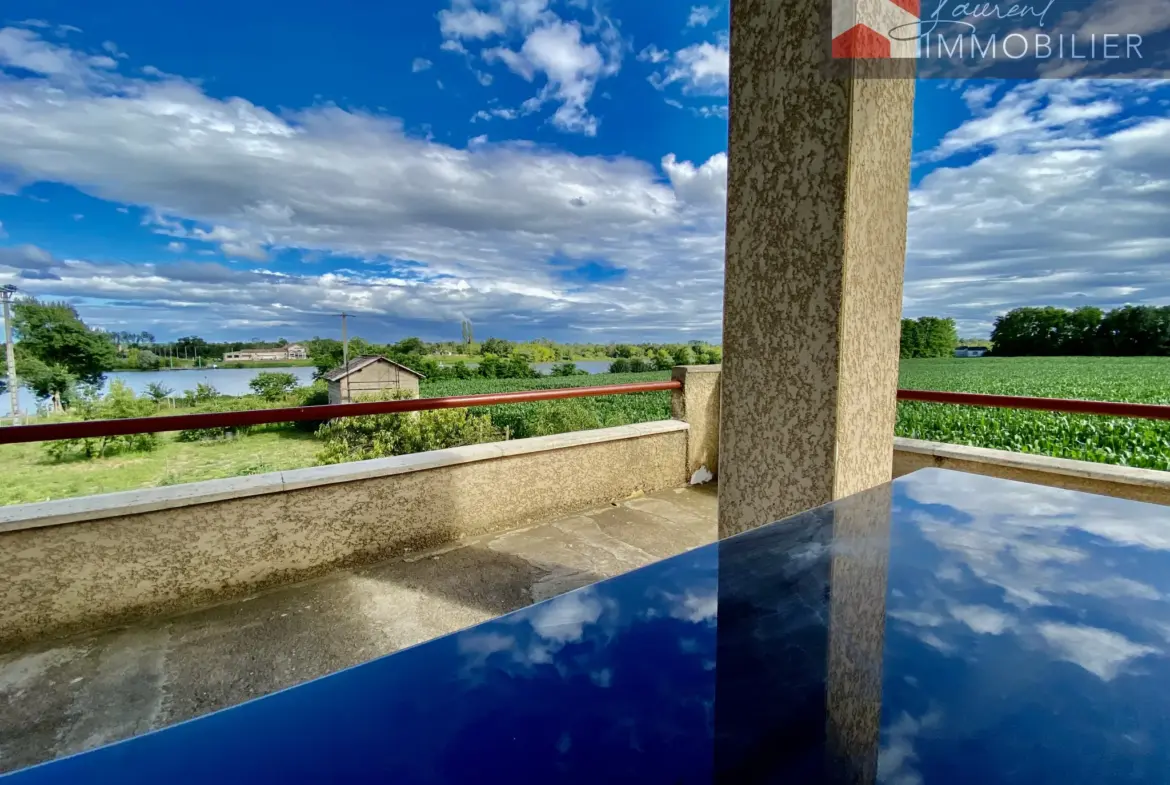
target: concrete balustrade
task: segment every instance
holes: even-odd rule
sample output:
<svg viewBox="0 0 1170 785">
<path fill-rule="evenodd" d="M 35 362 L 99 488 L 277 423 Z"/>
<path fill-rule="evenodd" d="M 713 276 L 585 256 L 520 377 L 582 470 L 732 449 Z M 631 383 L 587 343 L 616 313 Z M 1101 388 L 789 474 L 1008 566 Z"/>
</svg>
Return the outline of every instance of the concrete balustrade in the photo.
<svg viewBox="0 0 1170 785">
<path fill-rule="evenodd" d="M 152 614 L 179 611 L 272 586 L 451 542 L 465 537 L 507 530 L 610 504 L 633 495 L 681 486 L 687 483 L 687 422 L 667 420 L 589 431 L 478 445 L 362 462 L 0 508 L 0 645 L 121 623 Z"/>
</svg>

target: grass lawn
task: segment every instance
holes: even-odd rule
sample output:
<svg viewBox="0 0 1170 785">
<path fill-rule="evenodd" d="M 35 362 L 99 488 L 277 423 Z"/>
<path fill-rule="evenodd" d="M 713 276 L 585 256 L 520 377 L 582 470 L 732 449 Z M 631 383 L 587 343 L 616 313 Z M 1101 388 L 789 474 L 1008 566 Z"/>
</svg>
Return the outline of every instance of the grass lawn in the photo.
<svg viewBox="0 0 1170 785">
<path fill-rule="evenodd" d="M 57 464 L 48 461 L 41 443 L 0 445 L 0 472 L 4 479 L 0 492 L 0 505 L 16 504 L 262 473 L 314 465 L 321 444 L 311 435 L 287 429 L 256 432 L 240 439 L 195 443 L 176 442 L 173 434 L 160 434 L 160 446 L 155 452 L 126 454 L 86 461 L 80 460 Z"/>
</svg>

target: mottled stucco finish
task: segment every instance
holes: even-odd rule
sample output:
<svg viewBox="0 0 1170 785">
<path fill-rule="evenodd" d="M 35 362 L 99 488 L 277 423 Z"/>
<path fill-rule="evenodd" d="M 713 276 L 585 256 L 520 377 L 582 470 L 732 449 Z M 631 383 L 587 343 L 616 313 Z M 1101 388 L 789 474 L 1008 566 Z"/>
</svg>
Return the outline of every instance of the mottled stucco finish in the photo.
<svg viewBox="0 0 1170 785">
<path fill-rule="evenodd" d="M 663 433 L 512 456 L 213 503 L 0 534 L 0 645 L 118 623 L 154 613 L 175 611 L 328 572 L 339 567 L 370 563 L 408 551 L 437 546 L 466 537 L 542 522 L 637 494 L 685 484 L 686 429 Z"/>
<path fill-rule="evenodd" d="M 998 450 L 899 438 L 895 440 L 892 477 L 896 478 L 924 468 L 941 468 L 1048 486 L 1170 506 L 1170 472 L 1102 464 Z"/>
<path fill-rule="evenodd" d="M 683 383 L 683 388 L 672 393 L 672 418 L 688 422 L 687 473 L 690 478 L 703 467 L 707 468 L 713 477 L 718 475 L 718 466 L 721 365 L 708 365 L 704 366 L 677 366 L 672 369 L 672 379 Z"/>
<path fill-rule="evenodd" d="M 911 80 L 866 78 L 865 62 L 854 64 L 851 78 L 830 78 L 826 73 L 828 18 L 822 4 L 795 0 L 739 0 L 731 5 L 730 124 L 720 479 L 720 536 L 728 536 L 885 482 L 890 476 L 905 243 L 914 84 Z"/>
</svg>

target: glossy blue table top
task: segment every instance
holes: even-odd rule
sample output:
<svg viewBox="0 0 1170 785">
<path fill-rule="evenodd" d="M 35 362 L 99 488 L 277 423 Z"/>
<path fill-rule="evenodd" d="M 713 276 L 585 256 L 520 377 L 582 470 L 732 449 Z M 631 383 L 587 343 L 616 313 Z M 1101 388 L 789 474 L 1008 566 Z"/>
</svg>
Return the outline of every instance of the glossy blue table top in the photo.
<svg viewBox="0 0 1170 785">
<path fill-rule="evenodd" d="M 11 774 L 10 783 L 312 783 L 341 781 L 411 783 L 555 782 L 559 783 L 880 782 L 889 785 L 1023 783 L 1170 783 L 1170 514 L 1167 508 L 951 472 L 924 470 L 880 488 L 549 601 L 465 631 L 226 710 L 130 740 Z"/>
</svg>

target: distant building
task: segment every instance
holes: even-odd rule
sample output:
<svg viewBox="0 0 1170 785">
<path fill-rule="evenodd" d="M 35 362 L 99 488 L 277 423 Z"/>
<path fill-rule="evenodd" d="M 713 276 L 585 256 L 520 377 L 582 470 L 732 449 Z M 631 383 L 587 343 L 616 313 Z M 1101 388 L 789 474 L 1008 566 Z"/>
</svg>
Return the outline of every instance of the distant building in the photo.
<svg viewBox="0 0 1170 785">
<path fill-rule="evenodd" d="M 348 365 L 335 369 L 324 376 L 328 384 L 329 403 L 351 402 L 361 396 L 375 394 L 387 390 L 397 389 L 410 391 L 414 396 L 418 397 L 420 380 L 425 377 L 407 367 L 380 356 L 362 356 L 349 361 Z"/>
<path fill-rule="evenodd" d="M 984 357 L 989 351 L 987 347 L 979 346 L 960 346 L 955 349 L 954 354 L 955 357 Z"/>
<path fill-rule="evenodd" d="M 283 347 L 269 348 L 249 348 L 225 353 L 224 358 L 225 362 L 237 361 L 242 362 L 295 360 L 303 360 L 308 358 L 307 350 L 300 344 L 290 344 Z"/>
</svg>

